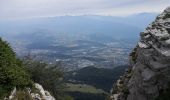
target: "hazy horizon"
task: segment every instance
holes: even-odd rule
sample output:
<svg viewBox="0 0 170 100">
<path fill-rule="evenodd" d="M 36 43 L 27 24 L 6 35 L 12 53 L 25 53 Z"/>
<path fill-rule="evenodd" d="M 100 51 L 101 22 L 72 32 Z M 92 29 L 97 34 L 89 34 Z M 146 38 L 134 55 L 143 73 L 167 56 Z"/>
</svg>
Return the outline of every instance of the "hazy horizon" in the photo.
<svg viewBox="0 0 170 100">
<path fill-rule="evenodd" d="M 65 16 L 78 16 L 89 15 L 108 16 L 126 16 L 141 13 L 159 13 L 169 6 L 170 2 L 170 0 L 129 0 L 119 1 L 113 0 L 115 1 L 109 0 L 95 0 L 91 1 L 85 0 L 74 0 L 70 1 L 66 0 L 27 0 L 1 0 L 0 3 L 0 20 L 14 19 L 18 19 L 40 17 L 46 17 Z"/>
</svg>

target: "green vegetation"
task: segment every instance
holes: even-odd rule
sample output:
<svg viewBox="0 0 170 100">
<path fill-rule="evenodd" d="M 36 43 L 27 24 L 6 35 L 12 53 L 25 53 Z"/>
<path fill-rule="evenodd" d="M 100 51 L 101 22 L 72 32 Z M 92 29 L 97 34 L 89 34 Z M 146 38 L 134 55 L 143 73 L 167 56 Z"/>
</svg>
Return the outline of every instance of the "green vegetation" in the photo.
<svg viewBox="0 0 170 100">
<path fill-rule="evenodd" d="M 19 88 L 23 88 L 27 86 L 31 86 L 32 80 L 31 82 L 30 76 L 26 70 L 25 69 L 22 63 L 19 59 L 16 58 L 15 54 L 12 49 L 7 42 L 3 41 L 0 37 L 0 97 L 1 99 L 8 95 L 11 90 L 15 87 Z"/>
<path fill-rule="evenodd" d="M 107 93 L 101 89 L 98 89 L 92 86 L 83 84 L 77 84 L 67 83 L 67 87 L 66 91 L 72 92 L 76 92 L 89 93 L 99 94 L 102 93 Z"/>
<path fill-rule="evenodd" d="M 74 98 L 74 100 L 108 100 L 106 99 L 107 95 L 105 94 L 95 94 L 89 93 L 75 92 L 69 92 L 68 94 L 73 96 Z"/>
<path fill-rule="evenodd" d="M 122 97 L 126 100 L 129 94 L 130 93 L 128 88 L 127 87 L 123 82 L 120 86 L 115 86 L 113 87 L 112 94 L 117 94 L 119 92 L 123 93 Z"/>
<path fill-rule="evenodd" d="M 89 66 L 76 71 L 72 71 L 72 72 L 66 74 L 65 77 L 65 82 L 69 83 L 68 86 L 69 86 L 68 89 L 66 89 L 68 93 L 69 94 L 74 97 L 75 100 L 106 100 L 108 97 L 108 93 L 109 93 L 111 88 L 112 88 L 114 82 L 123 74 L 125 70 L 128 66 L 119 66 L 113 69 L 98 68 L 91 66 Z M 82 85 L 85 84 L 87 85 Z"/>
<path fill-rule="evenodd" d="M 136 54 L 137 50 L 137 47 L 135 48 L 134 49 L 130 54 L 131 58 L 132 56 L 132 60 L 135 64 L 137 61 L 137 52 Z"/>
<path fill-rule="evenodd" d="M 112 87 L 113 83 L 118 79 L 120 75 L 122 75 L 127 67 L 128 66 L 119 66 L 113 69 L 96 68 L 96 67 L 91 66 L 89 67 L 88 67 L 75 71 L 69 73 L 65 76 L 65 80 L 67 83 L 80 84 L 87 84 L 95 87 L 99 89 L 101 89 L 107 92 L 109 92 Z M 75 80 L 75 82 L 71 82 L 68 80 Z"/>
<path fill-rule="evenodd" d="M 17 96 L 12 99 L 14 100 L 33 100 L 31 96 L 28 92 L 28 91 L 24 89 L 25 90 L 17 90 L 16 95 Z"/>
<path fill-rule="evenodd" d="M 45 90 L 50 91 L 53 96 L 58 100 L 72 100 L 74 99 L 65 93 L 72 94 L 76 99 L 77 95 L 79 98 L 74 100 L 79 100 L 83 98 L 87 100 L 87 99 L 92 100 L 103 100 L 105 99 L 102 99 L 107 97 L 107 93 L 104 91 L 109 91 L 112 86 L 112 83 L 119 78 L 119 77 L 124 71 L 124 69 L 128 66 L 118 67 L 114 69 L 107 69 L 91 67 L 84 68 L 80 70 L 71 72 L 67 75 L 66 75 L 64 81 L 63 78 L 63 73 L 59 68 L 57 65 L 49 65 L 45 63 L 37 61 L 34 61 L 30 59 L 25 59 L 22 61 L 16 58 L 16 56 L 9 44 L 1 39 L 0 40 L 0 100 L 9 95 L 13 88 L 15 87 L 17 88 L 16 97 L 19 100 L 31 100 L 29 93 L 27 93 L 26 87 L 30 87 L 33 92 L 35 93 L 39 93 L 40 92 L 34 88 L 33 83 L 35 82 L 41 84 Z M 84 83 L 76 84 L 66 84 L 63 83 L 68 81 L 70 79 L 77 80 L 82 82 Z M 73 73 L 78 73 L 74 76 Z M 69 88 L 65 89 L 68 85 Z M 89 84 L 87 85 L 81 85 L 83 84 Z M 82 96 L 80 98 L 78 95 Z"/>
<path fill-rule="evenodd" d="M 126 100 L 129 94 L 130 93 L 128 88 L 126 88 L 128 87 L 124 85 L 122 88 L 122 91 L 124 95 L 124 97 Z"/>
<path fill-rule="evenodd" d="M 72 100 L 72 98 L 64 93 L 66 87 L 63 81 L 63 75 L 62 70 L 61 72 L 57 65 L 49 65 L 45 63 L 37 61 L 29 60 L 24 60 L 24 63 L 28 71 L 31 75 L 31 79 L 32 78 L 34 82 L 41 84 L 46 90 L 50 91 L 53 96 L 54 94 L 54 97 L 58 100 Z"/>
<path fill-rule="evenodd" d="M 23 63 L 21 60 L 17 59 L 15 54 L 12 49 L 7 42 L 3 41 L 0 37 L 0 100 L 4 99 L 4 98 L 9 96 L 11 91 L 15 86 L 17 89 L 16 96 L 17 100 L 31 100 L 29 93 L 27 93 L 26 87 L 30 87 L 33 92 L 38 93 L 39 91 L 35 89 L 34 85 L 33 87 L 33 82 L 36 82 L 42 85 L 44 89 L 50 91 L 53 96 L 58 100 L 73 100 L 72 97 L 69 96 L 64 93 L 65 86 L 62 80 L 63 73 L 60 71 L 56 65 L 52 66 L 47 65 L 47 64 L 36 61 L 28 60 L 23 60 Z"/>
</svg>

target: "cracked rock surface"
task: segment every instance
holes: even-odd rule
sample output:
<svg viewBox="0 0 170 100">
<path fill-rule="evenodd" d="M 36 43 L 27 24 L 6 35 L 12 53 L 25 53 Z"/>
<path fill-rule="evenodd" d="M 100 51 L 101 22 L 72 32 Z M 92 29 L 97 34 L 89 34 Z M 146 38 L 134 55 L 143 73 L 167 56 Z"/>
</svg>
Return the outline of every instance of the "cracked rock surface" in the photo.
<svg viewBox="0 0 170 100">
<path fill-rule="evenodd" d="M 138 44 L 134 50 L 130 55 L 130 68 L 126 71 L 124 75 L 120 77 L 120 79 L 116 82 L 118 83 L 114 85 L 112 90 L 111 91 L 112 95 L 111 96 L 111 100 L 154 100 L 159 96 L 162 91 L 166 91 L 169 87 L 170 79 L 170 7 L 166 8 L 163 13 L 158 16 L 154 22 L 153 22 L 140 34 L 141 38 L 138 43 Z"/>
</svg>

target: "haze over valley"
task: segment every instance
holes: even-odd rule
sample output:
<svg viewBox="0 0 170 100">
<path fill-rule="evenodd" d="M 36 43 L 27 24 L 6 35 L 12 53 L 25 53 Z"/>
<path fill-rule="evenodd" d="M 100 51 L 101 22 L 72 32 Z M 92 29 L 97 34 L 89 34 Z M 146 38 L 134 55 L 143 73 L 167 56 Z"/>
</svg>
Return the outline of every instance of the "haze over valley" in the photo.
<svg viewBox="0 0 170 100">
<path fill-rule="evenodd" d="M 0 25 L 0 29 L 1 37 L 9 41 L 19 57 L 23 57 L 29 55 L 34 59 L 44 61 L 51 64 L 60 63 L 63 68 L 68 71 L 75 70 L 90 66 L 94 66 L 100 68 L 113 68 L 122 65 L 128 65 L 128 56 L 134 46 L 135 46 L 139 36 L 140 31 L 144 29 L 146 25 L 153 21 L 157 13 L 139 13 L 141 14 L 136 14 L 128 16 L 123 17 L 105 16 L 96 16 L 92 15 L 80 16 L 71 16 L 49 17 L 35 18 L 15 20 L 1 21 Z M 145 18 L 145 21 L 141 20 Z"/>
</svg>

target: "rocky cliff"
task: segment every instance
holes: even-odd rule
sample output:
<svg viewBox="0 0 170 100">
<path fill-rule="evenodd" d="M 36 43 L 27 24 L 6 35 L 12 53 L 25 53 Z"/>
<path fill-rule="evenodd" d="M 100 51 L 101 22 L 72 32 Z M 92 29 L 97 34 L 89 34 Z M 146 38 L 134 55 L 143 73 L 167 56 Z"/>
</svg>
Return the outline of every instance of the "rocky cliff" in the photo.
<svg viewBox="0 0 170 100">
<path fill-rule="evenodd" d="M 114 86 L 112 90 L 111 100 L 163 100 L 170 100 L 168 96 L 170 92 L 170 7 L 168 7 L 164 12 L 157 17 L 155 21 L 148 26 L 145 31 L 140 34 L 141 38 L 136 47 L 132 52 L 130 55 L 130 68 L 126 71 L 124 75 L 120 77 L 120 78 Z"/>
</svg>

